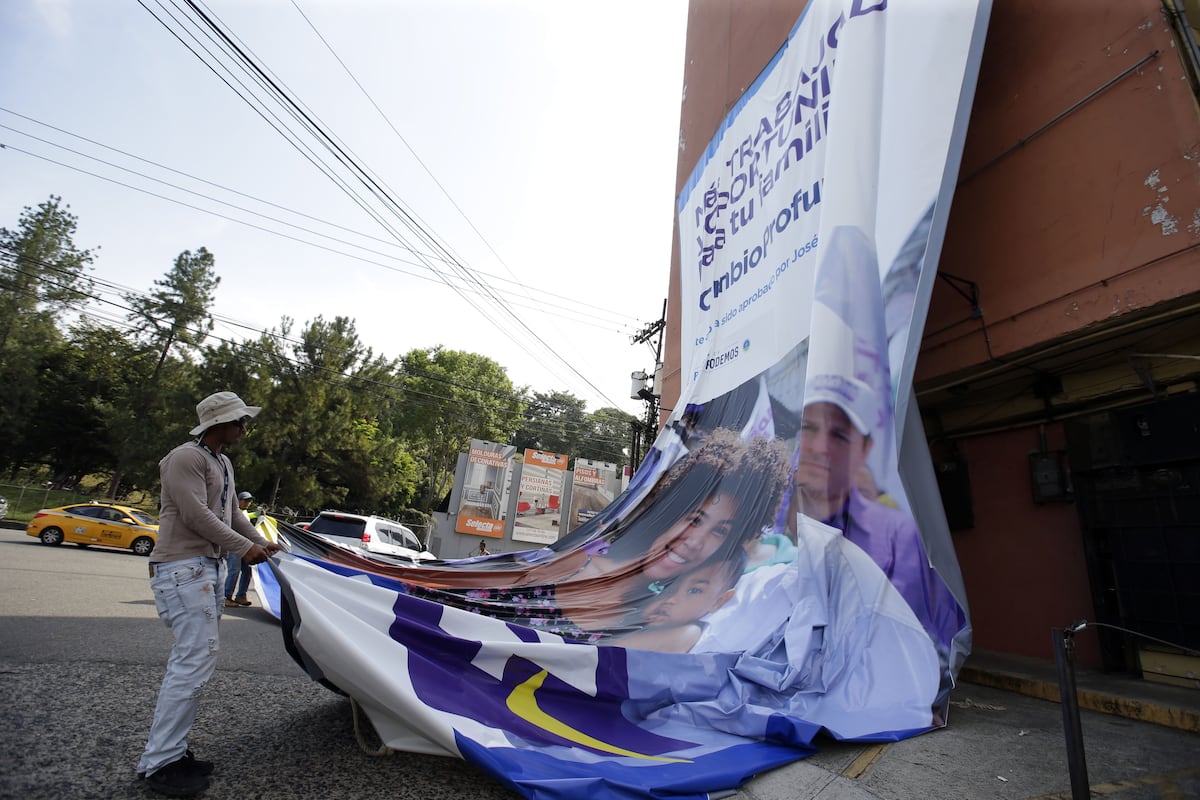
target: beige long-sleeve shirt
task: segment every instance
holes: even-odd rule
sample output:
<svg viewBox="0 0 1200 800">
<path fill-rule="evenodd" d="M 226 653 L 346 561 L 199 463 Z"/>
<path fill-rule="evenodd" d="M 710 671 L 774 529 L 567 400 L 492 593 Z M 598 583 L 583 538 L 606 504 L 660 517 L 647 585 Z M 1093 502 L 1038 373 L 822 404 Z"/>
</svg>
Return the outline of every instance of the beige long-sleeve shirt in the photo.
<svg viewBox="0 0 1200 800">
<path fill-rule="evenodd" d="M 232 464 L 225 454 L 216 455 L 196 442 L 189 442 L 173 449 L 159 462 L 161 483 L 161 507 L 157 543 L 150 556 L 150 562 L 159 563 L 199 556 L 218 558 L 224 551 L 244 556 L 254 544 L 265 547 L 269 544 L 255 529 L 247 517 L 236 508 L 236 491 Z"/>
</svg>

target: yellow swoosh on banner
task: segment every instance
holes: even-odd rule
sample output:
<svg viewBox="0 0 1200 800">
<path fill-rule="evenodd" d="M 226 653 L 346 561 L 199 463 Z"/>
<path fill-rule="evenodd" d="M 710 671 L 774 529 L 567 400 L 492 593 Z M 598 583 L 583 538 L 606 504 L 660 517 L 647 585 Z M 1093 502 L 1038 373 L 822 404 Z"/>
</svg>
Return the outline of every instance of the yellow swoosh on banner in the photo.
<svg viewBox="0 0 1200 800">
<path fill-rule="evenodd" d="M 655 756 L 634 752 L 602 741 L 572 727 L 541 710 L 537 703 L 535 693 L 542 685 L 549 671 L 543 670 L 514 688 L 506 700 L 507 707 L 520 718 L 559 737 L 589 748 L 610 754 L 670 763 L 691 763 L 691 760 Z"/>
<path fill-rule="evenodd" d="M 266 515 L 261 515 L 256 522 L 256 527 L 259 531 L 268 541 L 273 543 L 278 541 L 278 529 L 276 521 L 272 518 Z"/>
</svg>

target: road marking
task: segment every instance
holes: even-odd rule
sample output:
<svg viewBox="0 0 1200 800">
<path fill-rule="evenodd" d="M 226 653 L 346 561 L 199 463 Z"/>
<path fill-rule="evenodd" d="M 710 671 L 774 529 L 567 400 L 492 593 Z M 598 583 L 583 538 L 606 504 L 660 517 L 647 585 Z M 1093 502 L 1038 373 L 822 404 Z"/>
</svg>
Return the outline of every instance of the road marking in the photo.
<svg viewBox="0 0 1200 800">
<path fill-rule="evenodd" d="M 870 745 L 852 761 L 842 772 L 843 776 L 856 780 L 860 778 L 880 759 L 886 750 L 890 747 L 889 743 Z"/>
</svg>

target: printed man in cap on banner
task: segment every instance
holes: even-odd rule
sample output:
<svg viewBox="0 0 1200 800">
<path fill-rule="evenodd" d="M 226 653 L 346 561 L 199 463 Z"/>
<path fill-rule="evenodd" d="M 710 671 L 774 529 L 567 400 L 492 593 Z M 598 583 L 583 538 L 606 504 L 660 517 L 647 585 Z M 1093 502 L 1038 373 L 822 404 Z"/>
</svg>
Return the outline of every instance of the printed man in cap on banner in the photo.
<svg viewBox="0 0 1200 800">
<path fill-rule="evenodd" d="M 875 392 L 863 381 L 837 374 L 812 375 L 806 387 L 791 507 L 788 514 L 788 529 L 794 533 L 797 513 L 802 513 L 842 531 L 844 536 L 867 553 L 895 586 L 935 641 L 945 647 L 960 625 L 955 602 L 931 568 L 914 519 L 908 513 L 865 497 L 856 484 L 856 477 L 867 462 L 873 443 L 870 424 L 877 412 Z"/>
</svg>

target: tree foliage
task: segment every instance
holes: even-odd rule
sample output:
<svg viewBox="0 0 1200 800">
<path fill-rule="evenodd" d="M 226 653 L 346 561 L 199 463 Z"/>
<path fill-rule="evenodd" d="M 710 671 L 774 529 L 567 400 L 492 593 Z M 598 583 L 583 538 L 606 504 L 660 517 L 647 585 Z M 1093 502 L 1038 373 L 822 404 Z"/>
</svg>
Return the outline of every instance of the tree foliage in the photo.
<svg viewBox="0 0 1200 800">
<path fill-rule="evenodd" d="M 59 197 L 52 196 L 35 209 L 25 206 L 15 230 L 0 227 L 0 299 L 6 312 L 4 319 L 0 324 L 0 355 L 6 351 L 9 337 L 23 319 L 32 314 L 49 315 L 67 308 L 76 307 L 85 301 L 92 288 L 92 282 L 87 272 L 95 258 L 93 251 L 77 249 L 73 241 L 78 219 L 70 213 Z"/>
<path fill-rule="evenodd" d="M 202 343 L 212 329 L 213 323 L 209 310 L 221 279 L 215 274 L 215 258 L 203 246 L 194 253 L 185 251 L 179 255 L 165 277 L 154 282 L 155 287 L 148 295 L 128 294 L 124 298 L 131 309 L 128 319 L 135 324 L 135 332 L 145 338 L 159 354 L 154 370 L 149 379 L 150 384 L 155 384 L 172 346 L 177 344 L 187 348 L 195 347 Z"/>
<path fill-rule="evenodd" d="M 25 207 L 15 229 L 0 228 L 0 334 L 0 385 L 5 386 L 4 413 L 0 415 L 0 464 L 12 474 L 38 455 L 33 437 L 42 397 L 37 379 L 47 371 L 46 360 L 54 355 L 63 338 L 56 321 L 66 312 L 82 304 L 93 286 L 87 272 L 95 256 L 91 250 L 79 250 L 72 241 L 78 221 L 58 197 L 53 196 L 36 208 Z"/>
<path fill-rule="evenodd" d="M 239 484 L 273 510 L 313 511 L 329 507 L 415 520 L 436 506 L 450 489 L 459 455 L 480 439 L 624 464 L 631 415 L 612 408 L 589 414 L 583 401 L 566 391 L 529 392 L 513 385 L 502 365 L 480 354 L 437 347 L 412 350 L 398 360 L 381 356 L 362 343 L 352 318 L 318 318 L 299 326 L 285 315 L 279 325 L 251 340 L 236 342 L 213 338 L 211 309 L 220 283 L 215 256 L 203 247 L 183 252 L 146 293 L 126 292 L 130 326 L 120 327 L 90 319 L 83 304 L 92 288 L 87 272 L 96 256 L 72 243 L 76 222 L 58 197 L 32 209 L 26 207 L 15 229 L 0 228 L 0 298 L 9 313 L 0 316 L 0 380 L 6 388 L 0 420 L 0 467 L 11 475 L 73 487 L 85 478 L 108 477 L 111 497 L 158 490 L 158 459 L 190 435 L 196 402 L 213 391 L 230 390 L 264 409 L 233 449 Z"/>
<path fill-rule="evenodd" d="M 51 469 L 51 481 L 61 485 L 74 485 L 87 474 L 112 471 L 116 465 L 112 438 L 114 417 L 128 404 L 128 378 L 130 365 L 138 359 L 138 348 L 114 328 L 92 324 L 85 321 L 74 328 L 64 346 L 54 348 L 45 355 L 39 407 L 30 429 L 31 444 Z"/>
<path fill-rule="evenodd" d="M 169 448 L 171 440 L 189 429 L 176 422 L 177 400 L 189 395 L 195 379 L 195 369 L 188 356 L 191 350 L 205 339 L 213 325 L 210 310 L 220 278 L 215 274 L 215 259 L 203 246 L 194 253 L 184 251 L 148 294 L 127 293 L 123 298 L 131 309 L 128 318 L 134 326 L 134 340 L 142 346 L 129 365 L 129 384 L 124 403 L 115 410 L 112 426 L 114 430 L 113 445 L 117 459 L 108 490 L 109 497 L 117 497 L 123 481 L 131 479 L 140 486 L 153 481 L 157 475 L 155 454 Z M 184 351 L 181 358 L 168 359 L 176 346 Z"/>
<path fill-rule="evenodd" d="M 506 443 L 517 429 L 524 404 L 503 368 L 490 358 L 477 354 L 435 347 L 412 350 L 403 357 L 404 399 L 397 416 L 397 430 L 403 431 L 412 450 L 425 464 L 423 507 L 432 508 L 449 490 L 454 474 L 458 453 L 468 449 L 472 438 Z"/>
<path fill-rule="evenodd" d="M 632 440 L 633 426 L 639 422 L 637 417 L 614 407 L 602 407 L 589 416 L 590 433 L 585 439 L 580 442 L 574 454 L 583 458 L 613 463 L 623 467 L 629 463 L 629 450 Z"/>
<path fill-rule="evenodd" d="M 557 453 L 574 454 L 578 449 L 579 443 L 589 436 L 585 401 L 567 392 L 555 391 L 551 392 L 535 392 L 526 408 L 523 421 L 512 442 L 520 449 L 529 448 Z"/>
</svg>

